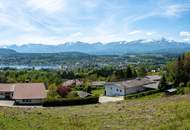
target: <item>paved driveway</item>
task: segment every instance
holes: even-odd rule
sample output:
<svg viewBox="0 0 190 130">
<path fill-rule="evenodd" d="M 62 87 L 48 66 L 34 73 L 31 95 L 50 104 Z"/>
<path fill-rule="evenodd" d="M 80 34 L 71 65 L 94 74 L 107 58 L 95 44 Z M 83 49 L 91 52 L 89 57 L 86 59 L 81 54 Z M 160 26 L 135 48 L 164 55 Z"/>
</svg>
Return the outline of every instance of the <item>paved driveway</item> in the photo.
<svg viewBox="0 0 190 130">
<path fill-rule="evenodd" d="M 124 100 L 124 97 L 122 96 L 114 97 L 103 96 L 99 97 L 99 102 L 101 103 L 114 102 L 120 101 Z"/>
<path fill-rule="evenodd" d="M 14 101 L 10 100 L 0 100 L 0 106 L 13 106 L 14 105 Z"/>
</svg>

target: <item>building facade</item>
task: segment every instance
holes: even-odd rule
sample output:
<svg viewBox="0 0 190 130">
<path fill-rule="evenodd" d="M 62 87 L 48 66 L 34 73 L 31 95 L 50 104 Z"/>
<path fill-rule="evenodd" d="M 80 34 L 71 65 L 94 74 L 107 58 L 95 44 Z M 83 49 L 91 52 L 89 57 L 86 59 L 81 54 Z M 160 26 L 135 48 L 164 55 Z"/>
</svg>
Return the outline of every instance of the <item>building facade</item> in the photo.
<svg viewBox="0 0 190 130">
<path fill-rule="evenodd" d="M 148 89 L 158 89 L 159 81 L 161 77 L 159 76 L 150 76 L 142 78 L 138 78 L 131 80 L 124 81 L 118 82 L 109 82 L 104 85 L 105 89 L 105 95 L 108 96 L 124 96 L 129 94 L 136 93 L 144 91 Z"/>
</svg>

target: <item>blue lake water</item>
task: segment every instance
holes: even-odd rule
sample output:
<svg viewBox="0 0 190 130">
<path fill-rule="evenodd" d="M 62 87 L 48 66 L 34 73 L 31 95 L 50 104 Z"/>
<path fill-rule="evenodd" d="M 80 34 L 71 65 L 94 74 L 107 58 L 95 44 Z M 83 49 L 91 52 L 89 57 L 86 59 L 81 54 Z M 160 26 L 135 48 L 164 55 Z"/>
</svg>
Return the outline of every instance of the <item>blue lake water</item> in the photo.
<svg viewBox="0 0 190 130">
<path fill-rule="evenodd" d="M 37 70 L 44 69 L 61 69 L 61 66 L 56 65 L 54 66 L 35 66 L 21 65 L 0 65 L 0 68 L 8 68 L 21 69 L 33 69 Z"/>
</svg>

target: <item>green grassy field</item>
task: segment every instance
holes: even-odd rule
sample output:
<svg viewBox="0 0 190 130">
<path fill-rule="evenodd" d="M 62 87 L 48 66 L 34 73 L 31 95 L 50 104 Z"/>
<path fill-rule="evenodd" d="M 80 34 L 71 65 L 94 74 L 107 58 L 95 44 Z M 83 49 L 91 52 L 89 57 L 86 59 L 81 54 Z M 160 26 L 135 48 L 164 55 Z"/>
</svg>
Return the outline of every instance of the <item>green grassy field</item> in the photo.
<svg viewBox="0 0 190 130">
<path fill-rule="evenodd" d="M 190 95 L 176 96 L 168 97 L 164 97 L 162 93 L 158 93 L 153 95 L 137 99 L 133 99 L 115 103 L 99 104 L 94 105 L 76 106 L 69 107 L 49 108 L 37 108 L 33 109 L 29 108 L 14 108 L 0 107 L 0 130 L 29 130 L 27 129 L 36 130 L 118 130 L 135 129 L 143 130 L 147 129 L 162 130 L 186 130 L 190 129 Z"/>
<path fill-rule="evenodd" d="M 101 89 L 92 90 L 92 94 L 95 95 L 103 96 L 104 94 L 104 88 L 99 88 Z"/>
</svg>

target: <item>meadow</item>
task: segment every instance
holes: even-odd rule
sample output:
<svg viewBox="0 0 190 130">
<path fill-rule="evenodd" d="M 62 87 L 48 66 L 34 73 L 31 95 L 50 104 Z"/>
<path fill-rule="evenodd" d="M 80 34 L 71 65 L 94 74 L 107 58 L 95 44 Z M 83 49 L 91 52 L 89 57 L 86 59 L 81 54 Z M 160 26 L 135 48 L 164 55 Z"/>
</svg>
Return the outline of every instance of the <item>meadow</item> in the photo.
<svg viewBox="0 0 190 130">
<path fill-rule="evenodd" d="M 180 95 L 168 97 L 164 96 L 163 93 L 158 93 L 156 94 L 136 99 L 132 99 L 119 102 L 111 103 L 90 105 L 76 106 L 49 108 L 14 108 L 0 107 L 0 129 L 3 130 L 60 130 L 118 130 L 135 129 L 144 130 L 148 129 L 161 130 L 186 130 L 190 128 L 190 95 Z"/>
</svg>

